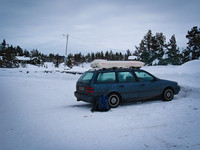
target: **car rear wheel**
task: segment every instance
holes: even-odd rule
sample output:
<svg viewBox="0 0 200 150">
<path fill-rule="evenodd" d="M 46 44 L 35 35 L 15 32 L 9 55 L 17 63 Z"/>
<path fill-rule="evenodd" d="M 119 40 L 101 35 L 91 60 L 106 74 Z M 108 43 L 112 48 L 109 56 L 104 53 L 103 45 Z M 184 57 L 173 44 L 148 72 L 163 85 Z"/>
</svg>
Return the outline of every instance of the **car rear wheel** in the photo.
<svg viewBox="0 0 200 150">
<path fill-rule="evenodd" d="M 111 93 L 108 97 L 108 101 L 111 108 L 114 108 L 118 107 L 118 106 L 120 102 L 120 96 L 118 94 L 114 93 L 112 95 Z"/>
<path fill-rule="evenodd" d="M 163 92 L 163 99 L 166 101 L 171 101 L 173 99 L 174 95 L 173 90 L 169 88 L 167 89 Z"/>
</svg>

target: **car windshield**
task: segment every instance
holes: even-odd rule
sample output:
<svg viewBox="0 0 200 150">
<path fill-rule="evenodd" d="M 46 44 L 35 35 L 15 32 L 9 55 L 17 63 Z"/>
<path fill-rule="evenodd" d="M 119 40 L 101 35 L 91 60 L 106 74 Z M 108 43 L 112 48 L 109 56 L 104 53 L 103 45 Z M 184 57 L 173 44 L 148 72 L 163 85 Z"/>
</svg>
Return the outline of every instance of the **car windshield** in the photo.
<svg viewBox="0 0 200 150">
<path fill-rule="evenodd" d="M 79 78 L 78 82 L 86 83 L 90 83 L 94 73 L 92 72 L 86 72 Z"/>
</svg>

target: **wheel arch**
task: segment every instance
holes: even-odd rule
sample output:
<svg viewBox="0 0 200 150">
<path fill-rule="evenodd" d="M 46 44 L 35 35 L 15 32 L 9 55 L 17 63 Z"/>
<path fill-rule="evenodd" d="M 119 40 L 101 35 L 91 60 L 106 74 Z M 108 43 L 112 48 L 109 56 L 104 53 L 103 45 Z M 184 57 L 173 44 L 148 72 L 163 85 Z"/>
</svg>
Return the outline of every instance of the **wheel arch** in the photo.
<svg viewBox="0 0 200 150">
<path fill-rule="evenodd" d="M 106 95 L 108 96 L 112 94 L 117 94 L 119 96 L 120 100 L 121 103 L 122 101 L 122 97 L 120 93 L 116 91 L 111 91 Z"/>
<path fill-rule="evenodd" d="M 174 88 L 172 86 L 168 86 L 164 88 L 162 92 L 162 96 L 164 92 L 166 89 L 171 89 L 173 92 L 174 95 Z"/>
</svg>

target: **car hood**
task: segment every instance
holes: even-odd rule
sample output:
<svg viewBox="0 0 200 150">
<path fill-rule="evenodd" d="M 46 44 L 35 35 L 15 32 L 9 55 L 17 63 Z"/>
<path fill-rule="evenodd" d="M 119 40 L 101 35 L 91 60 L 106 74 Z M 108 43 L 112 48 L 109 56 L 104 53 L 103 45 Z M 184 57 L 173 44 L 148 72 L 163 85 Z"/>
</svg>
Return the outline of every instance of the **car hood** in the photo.
<svg viewBox="0 0 200 150">
<path fill-rule="evenodd" d="M 162 79 L 158 79 L 163 83 L 167 83 L 174 84 L 178 84 L 178 82 L 169 80 Z"/>
</svg>

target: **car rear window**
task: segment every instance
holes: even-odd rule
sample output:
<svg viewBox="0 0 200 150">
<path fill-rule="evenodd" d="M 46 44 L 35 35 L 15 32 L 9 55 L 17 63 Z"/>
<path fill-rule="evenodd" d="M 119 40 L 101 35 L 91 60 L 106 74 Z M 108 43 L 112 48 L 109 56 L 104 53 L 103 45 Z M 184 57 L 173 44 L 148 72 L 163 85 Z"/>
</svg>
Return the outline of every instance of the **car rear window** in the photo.
<svg viewBox="0 0 200 150">
<path fill-rule="evenodd" d="M 93 72 L 86 72 L 79 78 L 78 82 L 86 83 L 90 83 L 94 74 Z"/>
</svg>

